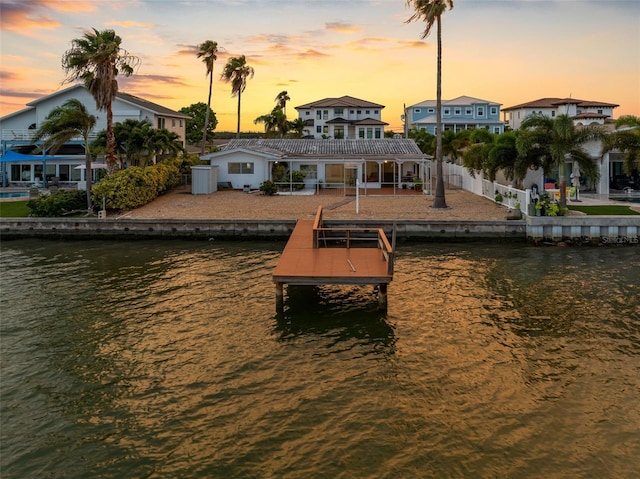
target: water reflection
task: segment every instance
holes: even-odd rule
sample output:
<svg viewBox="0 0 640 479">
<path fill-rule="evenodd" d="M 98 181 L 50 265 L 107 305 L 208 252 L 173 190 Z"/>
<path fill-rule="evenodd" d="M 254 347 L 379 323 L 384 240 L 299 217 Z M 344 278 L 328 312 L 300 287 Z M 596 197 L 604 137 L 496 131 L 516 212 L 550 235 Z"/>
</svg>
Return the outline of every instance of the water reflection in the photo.
<svg viewBox="0 0 640 479">
<path fill-rule="evenodd" d="M 349 343 L 356 342 L 361 346 L 365 354 L 394 354 L 396 339 L 394 329 L 387 320 L 386 314 L 377 307 L 377 296 L 373 287 L 357 287 L 303 286 L 289 285 L 286 292 L 284 312 L 276 315 L 275 331 L 280 341 L 291 341 L 305 336 L 331 338 L 326 349 L 337 350 L 340 342 Z"/>
</svg>

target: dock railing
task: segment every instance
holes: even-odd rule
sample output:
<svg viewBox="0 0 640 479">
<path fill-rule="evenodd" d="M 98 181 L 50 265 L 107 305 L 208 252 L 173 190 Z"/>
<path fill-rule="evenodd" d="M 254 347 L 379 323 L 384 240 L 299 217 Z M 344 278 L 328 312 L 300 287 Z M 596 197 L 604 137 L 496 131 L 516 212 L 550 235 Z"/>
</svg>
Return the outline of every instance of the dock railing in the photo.
<svg viewBox="0 0 640 479">
<path fill-rule="evenodd" d="M 395 258 L 393 248 L 382 228 L 327 228 L 323 226 L 322 206 L 319 206 L 314 220 L 313 229 L 313 248 L 330 247 L 342 247 L 349 248 L 356 247 L 368 244 L 374 244 L 382 253 L 382 257 L 387 263 L 387 274 L 393 275 Z"/>
</svg>

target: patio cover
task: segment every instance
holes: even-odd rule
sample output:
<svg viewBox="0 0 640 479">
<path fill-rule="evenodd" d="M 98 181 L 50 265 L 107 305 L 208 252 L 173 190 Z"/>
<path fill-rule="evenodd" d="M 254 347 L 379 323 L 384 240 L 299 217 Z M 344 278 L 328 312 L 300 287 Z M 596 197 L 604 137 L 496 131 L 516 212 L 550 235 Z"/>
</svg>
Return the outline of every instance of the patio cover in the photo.
<svg viewBox="0 0 640 479">
<path fill-rule="evenodd" d="M 60 159 L 60 157 L 51 156 L 45 155 L 28 155 L 16 152 L 12 150 L 7 150 L 4 155 L 0 157 L 0 162 L 3 163 L 15 162 L 26 161 L 45 161 L 49 160 Z"/>
</svg>

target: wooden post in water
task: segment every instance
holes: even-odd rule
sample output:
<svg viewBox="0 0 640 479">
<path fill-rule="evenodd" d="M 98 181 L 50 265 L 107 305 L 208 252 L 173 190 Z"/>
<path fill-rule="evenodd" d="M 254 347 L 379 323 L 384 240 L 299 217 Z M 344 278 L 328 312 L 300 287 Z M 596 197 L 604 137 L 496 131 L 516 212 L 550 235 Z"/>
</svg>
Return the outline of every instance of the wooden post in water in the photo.
<svg viewBox="0 0 640 479">
<path fill-rule="evenodd" d="M 388 285 L 385 283 L 380 283 L 378 289 L 378 306 L 380 310 L 387 311 L 388 302 L 387 299 L 387 289 Z"/>
<path fill-rule="evenodd" d="M 279 313 L 283 312 L 284 308 L 284 298 L 283 283 L 279 282 L 275 283 L 276 289 L 276 309 L 278 313 Z"/>
</svg>

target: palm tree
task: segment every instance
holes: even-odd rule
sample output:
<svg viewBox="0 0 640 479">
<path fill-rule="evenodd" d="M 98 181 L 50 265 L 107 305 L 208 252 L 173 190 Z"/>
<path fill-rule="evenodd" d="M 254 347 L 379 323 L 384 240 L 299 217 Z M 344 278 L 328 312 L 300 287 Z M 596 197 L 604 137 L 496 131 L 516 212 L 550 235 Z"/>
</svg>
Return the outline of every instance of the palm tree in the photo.
<svg viewBox="0 0 640 479">
<path fill-rule="evenodd" d="M 441 19 L 446 10 L 453 8 L 453 0 L 407 0 L 407 4 L 415 10 L 414 14 L 407 20 L 407 23 L 417 20 L 425 21 L 425 28 L 421 36 L 422 39 L 426 38 L 430 33 L 435 23 L 437 27 L 437 84 L 436 107 L 436 173 L 437 177 L 436 190 L 433 206 L 435 208 L 447 208 L 445 197 L 442 162 L 443 153 L 442 150 L 442 120 L 441 81 L 442 43 L 441 34 L 442 30 Z"/>
<path fill-rule="evenodd" d="M 62 65 L 67 75 L 65 82 L 69 82 L 81 79 L 95 100 L 97 109 L 106 112 L 107 118 L 107 141 L 106 150 L 107 164 L 110 170 L 115 169 L 115 138 L 113 130 L 113 120 L 112 103 L 118 92 L 117 76 L 120 74 L 128 77 L 134 73 L 134 67 L 140 62 L 138 58 L 130 55 L 121 48 L 121 38 L 112 30 L 99 31 L 93 27 L 92 32 L 85 33 L 82 38 L 72 39 L 72 48 L 64 53 L 62 59 Z"/>
<path fill-rule="evenodd" d="M 238 96 L 237 117 L 237 138 L 240 138 L 240 122 L 241 100 L 241 95 L 244 91 L 246 87 L 248 78 L 252 78 L 254 75 L 254 69 L 250 66 L 246 64 L 246 59 L 244 55 L 230 58 L 224 68 L 221 78 L 228 83 L 230 82 L 232 87 L 232 96 Z"/>
<path fill-rule="evenodd" d="M 591 157 L 582 146 L 587 141 L 604 139 L 604 132 L 599 125 L 592 125 L 576 128 L 571 118 L 567 114 L 552 118 L 540 114 L 529 115 L 522 123 L 517 138 L 517 148 L 519 156 L 537 156 L 540 160 L 544 171 L 549 171 L 554 167 L 558 167 L 560 180 L 560 204 L 561 208 L 566 208 L 566 185 L 565 162 L 574 160 L 587 177 L 597 178 L 598 170 Z"/>
<path fill-rule="evenodd" d="M 304 134 L 305 124 L 304 120 L 301 118 L 296 118 L 296 119 L 290 122 L 289 121 L 290 129 L 294 131 L 297 138 L 302 138 Z"/>
<path fill-rule="evenodd" d="M 96 117 L 88 113 L 86 108 L 78 99 L 70 99 L 61 106 L 53 109 L 35 133 L 35 141 L 45 138 L 41 149 L 55 154 L 58 149 L 71 139 L 77 137 L 82 137 L 84 142 L 85 154 L 87 210 L 92 211 L 91 192 L 92 183 L 91 158 L 89 136 L 96 123 Z"/>
<path fill-rule="evenodd" d="M 602 152 L 604 154 L 616 149 L 624 155 L 624 161 L 623 165 L 624 171 L 628 176 L 633 176 L 636 181 L 639 169 L 640 171 L 640 117 L 631 115 L 625 115 L 618 118 L 615 123 L 616 130 L 604 138 Z"/>
<path fill-rule="evenodd" d="M 282 110 L 286 119 L 286 105 L 287 101 L 291 101 L 287 91 L 282 91 L 277 95 L 275 99 L 276 103 L 276 108 Z"/>
<path fill-rule="evenodd" d="M 201 154 L 205 154 L 205 147 L 207 136 L 207 131 L 209 120 L 209 114 L 211 103 L 213 75 L 214 63 L 217 59 L 218 47 L 217 42 L 208 40 L 199 45 L 199 49 L 197 57 L 202 59 L 206 66 L 207 75 L 209 76 L 209 89 L 207 107 L 203 132 Z"/>
</svg>

